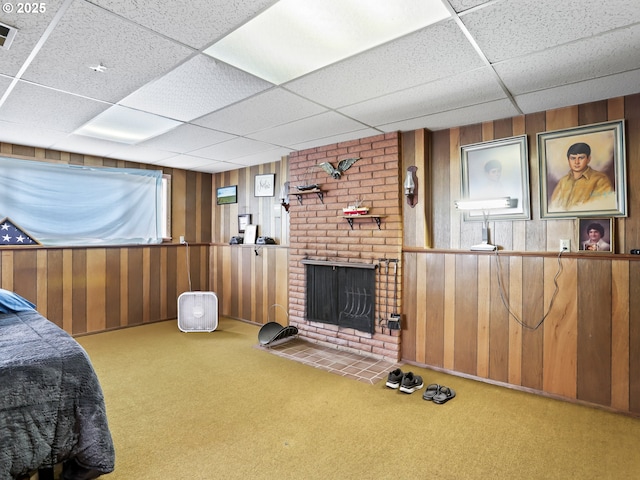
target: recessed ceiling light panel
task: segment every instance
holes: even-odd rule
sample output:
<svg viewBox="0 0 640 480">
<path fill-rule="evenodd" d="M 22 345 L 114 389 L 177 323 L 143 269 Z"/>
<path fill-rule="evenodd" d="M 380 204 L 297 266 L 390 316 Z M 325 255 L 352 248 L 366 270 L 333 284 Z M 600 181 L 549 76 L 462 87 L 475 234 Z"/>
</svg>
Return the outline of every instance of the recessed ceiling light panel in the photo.
<svg viewBox="0 0 640 480">
<path fill-rule="evenodd" d="M 440 0 L 281 0 L 264 12 L 205 50 L 204 53 L 275 84 L 280 84 L 410 33 L 449 17 L 450 13 Z"/>
</svg>

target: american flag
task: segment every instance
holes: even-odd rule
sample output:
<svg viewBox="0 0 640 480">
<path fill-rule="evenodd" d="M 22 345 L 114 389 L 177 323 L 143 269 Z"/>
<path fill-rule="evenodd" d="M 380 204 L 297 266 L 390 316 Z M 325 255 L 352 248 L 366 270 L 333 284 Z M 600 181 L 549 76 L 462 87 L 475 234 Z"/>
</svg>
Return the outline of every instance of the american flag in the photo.
<svg viewBox="0 0 640 480">
<path fill-rule="evenodd" d="M 0 246 L 5 245 L 38 245 L 39 243 L 23 230 L 17 226 L 6 216 L 4 219 L 0 221 Z"/>
</svg>

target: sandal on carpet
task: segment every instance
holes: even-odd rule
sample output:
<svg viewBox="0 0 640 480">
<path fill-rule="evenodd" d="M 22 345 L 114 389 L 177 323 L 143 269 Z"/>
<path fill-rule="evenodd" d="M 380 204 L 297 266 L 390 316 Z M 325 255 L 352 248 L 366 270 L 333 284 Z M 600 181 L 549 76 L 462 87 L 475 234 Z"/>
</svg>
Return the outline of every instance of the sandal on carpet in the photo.
<svg viewBox="0 0 640 480">
<path fill-rule="evenodd" d="M 456 396 L 455 391 L 446 386 L 442 386 L 437 394 L 433 398 L 433 402 L 439 404 L 443 404 Z"/>
<path fill-rule="evenodd" d="M 436 384 L 432 384 L 428 385 L 423 395 L 423 399 L 429 401 L 433 400 L 434 396 L 440 392 L 440 385 Z"/>
</svg>

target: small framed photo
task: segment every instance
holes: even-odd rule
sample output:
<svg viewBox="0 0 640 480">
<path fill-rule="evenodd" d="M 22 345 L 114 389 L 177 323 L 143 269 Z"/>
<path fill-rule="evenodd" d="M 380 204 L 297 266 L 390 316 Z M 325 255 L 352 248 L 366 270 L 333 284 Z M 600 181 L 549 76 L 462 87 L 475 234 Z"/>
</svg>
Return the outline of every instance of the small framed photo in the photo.
<svg viewBox="0 0 640 480">
<path fill-rule="evenodd" d="M 251 214 L 239 214 L 238 217 L 238 232 L 240 233 L 244 233 L 246 228 L 250 223 L 251 225 Z"/>
<path fill-rule="evenodd" d="M 245 228 L 244 234 L 244 238 L 243 243 L 246 244 L 255 244 L 257 236 L 257 225 L 247 225 Z"/>
<path fill-rule="evenodd" d="M 537 133 L 540 174 L 541 218 L 572 218 L 605 216 L 617 217 L 627 215 L 626 198 L 626 188 L 627 184 L 624 133 L 624 119 L 563 130 Z"/>
<path fill-rule="evenodd" d="M 511 197 L 511 207 L 492 210 L 488 213 L 494 220 L 509 219 L 530 219 L 529 176 L 527 140 L 527 135 L 520 136 L 461 146 L 462 194 L 465 200 L 479 200 Z M 484 216 L 482 211 L 464 211 L 464 220 L 483 220 Z"/>
<path fill-rule="evenodd" d="M 219 205 L 232 204 L 237 203 L 237 185 L 233 186 L 229 186 L 217 188 L 216 193 L 216 204 Z"/>
<path fill-rule="evenodd" d="M 579 250 L 587 252 L 600 253 L 613 253 L 614 238 L 613 218 L 580 218 L 578 221 L 578 228 Z"/>
<path fill-rule="evenodd" d="M 254 197 L 273 197 L 275 190 L 275 174 L 260 174 L 255 176 L 254 187 Z"/>
</svg>

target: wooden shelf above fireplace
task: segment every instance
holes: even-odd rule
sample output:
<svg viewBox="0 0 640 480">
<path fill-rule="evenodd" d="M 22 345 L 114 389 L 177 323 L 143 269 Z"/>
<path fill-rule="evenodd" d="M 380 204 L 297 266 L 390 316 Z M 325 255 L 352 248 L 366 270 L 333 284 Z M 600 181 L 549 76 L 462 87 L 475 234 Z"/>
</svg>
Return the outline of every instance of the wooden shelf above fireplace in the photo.
<svg viewBox="0 0 640 480">
<path fill-rule="evenodd" d="M 377 224 L 379 231 L 381 228 L 381 219 L 386 217 L 383 215 L 374 215 L 368 214 L 364 215 L 341 215 L 342 218 L 346 219 L 352 229 L 353 229 L 354 219 L 371 218 Z"/>
</svg>

